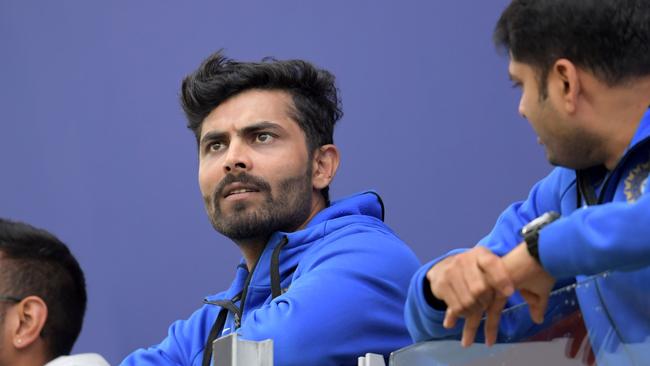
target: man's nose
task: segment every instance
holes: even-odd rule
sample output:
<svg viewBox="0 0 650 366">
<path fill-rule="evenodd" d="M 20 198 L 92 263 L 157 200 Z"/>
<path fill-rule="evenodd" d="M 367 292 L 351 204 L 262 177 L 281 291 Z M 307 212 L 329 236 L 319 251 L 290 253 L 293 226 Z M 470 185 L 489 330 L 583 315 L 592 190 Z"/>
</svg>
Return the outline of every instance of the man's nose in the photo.
<svg viewBox="0 0 650 366">
<path fill-rule="evenodd" d="M 223 168 L 226 173 L 232 173 L 238 171 L 249 171 L 252 167 L 252 163 L 246 145 L 241 142 L 236 141 L 232 141 L 228 148 L 227 154 L 224 163 Z"/>
</svg>

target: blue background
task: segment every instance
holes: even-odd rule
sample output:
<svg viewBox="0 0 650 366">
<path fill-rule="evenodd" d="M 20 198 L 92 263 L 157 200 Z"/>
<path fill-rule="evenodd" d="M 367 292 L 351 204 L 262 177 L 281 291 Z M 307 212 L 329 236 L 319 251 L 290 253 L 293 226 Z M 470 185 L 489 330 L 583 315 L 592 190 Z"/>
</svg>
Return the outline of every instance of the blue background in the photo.
<svg viewBox="0 0 650 366">
<path fill-rule="evenodd" d="M 307 59 L 333 72 L 338 78 L 345 113 L 334 138 L 342 153 L 342 165 L 331 189 L 334 199 L 371 187 L 381 192 L 387 209 L 386 220 L 425 262 L 456 246 L 471 246 L 490 229 L 500 211 L 511 201 L 524 198 L 531 185 L 550 170 L 528 124 L 516 114 L 519 92 L 509 87 L 506 57 L 496 52 L 491 41 L 492 28 L 508 0 L 404 1 L 190 1 L 43 1 L 1 0 L 0 9 L 0 216 L 23 220 L 54 232 L 71 247 L 86 271 L 90 299 L 84 329 L 74 351 L 102 353 L 115 365 L 131 350 L 161 341 L 170 322 L 187 316 L 201 305 L 202 297 L 228 287 L 240 254 L 232 242 L 213 231 L 206 217 L 198 189 L 196 148 L 177 101 L 180 81 L 210 53 L 222 47 L 232 58 L 255 61 L 267 56 Z"/>
</svg>

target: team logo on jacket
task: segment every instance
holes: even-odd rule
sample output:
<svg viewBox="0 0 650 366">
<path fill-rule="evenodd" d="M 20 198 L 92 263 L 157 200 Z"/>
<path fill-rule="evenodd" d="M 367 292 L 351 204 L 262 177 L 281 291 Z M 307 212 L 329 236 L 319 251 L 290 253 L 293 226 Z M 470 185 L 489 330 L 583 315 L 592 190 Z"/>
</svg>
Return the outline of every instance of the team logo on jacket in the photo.
<svg viewBox="0 0 650 366">
<path fill-rule="evenodd" d="M 648 185 L 648 178 L 650 171 L 650 161 L 648 161 L 638 165 L 632 169 L 625 180 L 624 185 L 624 191 L 627 201 L 630 203 L 636 202 L 640 196 L 646 192 Z"/>
</svg>

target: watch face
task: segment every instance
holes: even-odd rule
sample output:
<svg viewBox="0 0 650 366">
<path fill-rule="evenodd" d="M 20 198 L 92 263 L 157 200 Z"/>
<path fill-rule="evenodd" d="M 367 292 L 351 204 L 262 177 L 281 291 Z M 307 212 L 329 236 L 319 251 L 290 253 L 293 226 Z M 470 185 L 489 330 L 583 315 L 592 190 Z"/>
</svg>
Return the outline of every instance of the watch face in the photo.
<svg viewBox="0 0 650 366">
<path fill-rule="evenodd" d="M 545 226 L 559 218 L 561 216 L 557 212 L 549 211 L 538 217 L 534 219 L 523 227 L 521 230 L 521 235 L 525 237 L 527 235 L 532 232 L 536 232 Z"/>
</svg>

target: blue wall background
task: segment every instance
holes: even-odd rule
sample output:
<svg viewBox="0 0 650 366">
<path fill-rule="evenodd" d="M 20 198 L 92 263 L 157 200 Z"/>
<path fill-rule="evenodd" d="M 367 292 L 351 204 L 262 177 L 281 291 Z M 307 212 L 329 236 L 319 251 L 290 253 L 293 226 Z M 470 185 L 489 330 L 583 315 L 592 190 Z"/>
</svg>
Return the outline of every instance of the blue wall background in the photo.
<svg viewBox="0 0 650 366">
<path fill-rule="evenodd" d="M 69 244 L 86 271 L 90 300 L 85 326 L 75 352 L 100 351 L 115 365 L 131 350 L 161 341 L 170 322 L 187 316 L 200 306 L 202 298 L 229 285 L 240 254 L 232 243 L 214 232 L 206 218 L 198 189 L 196 147 L 177 102 L 180 80 L 212 52 L 222 47 L 235 59 L 258 60 L 265 56 L 307 59 L 337 74 L 345 113 L 334 138 L 343 153 L 342 166 L 331 189 L 334 198 L 372 187 L 382 193 L 387 209 L 386 220 L 424 261 L 455 247 L 472 245 L 492 227 L 497 215 L 511 201 L 524 198 L 530 186 L 550 170 L 528 124 L 517 115 L 518 94 L 507 79 L 507 60 L 493 49 L 490 32 L 508 0 L 404 1 L 337 0 L 323 1 L 278 0 L 270 1 L 41 1 L 1 0 L 0 5 L 0 216 L 22 220 L 49 229 Z"/>
</svg>

